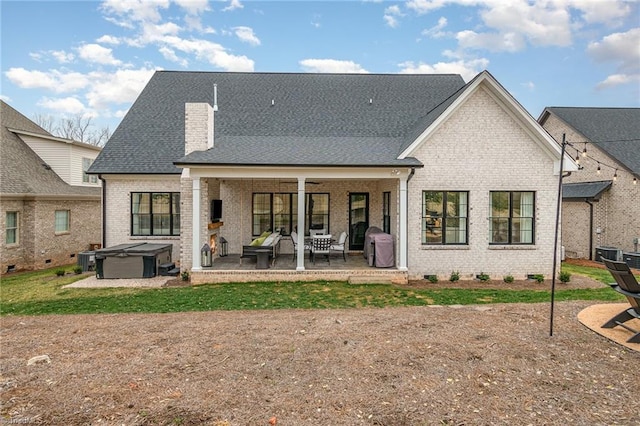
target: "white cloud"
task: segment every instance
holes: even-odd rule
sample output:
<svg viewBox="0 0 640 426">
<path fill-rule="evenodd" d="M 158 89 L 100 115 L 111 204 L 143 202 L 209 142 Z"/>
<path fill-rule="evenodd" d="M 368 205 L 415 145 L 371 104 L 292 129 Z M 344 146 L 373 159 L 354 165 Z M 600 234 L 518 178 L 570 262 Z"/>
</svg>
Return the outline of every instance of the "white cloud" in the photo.
<svg viewBox="0 0 640 426">
<path fill-rule="evenodd" d="M 64 115 L 71 115 L 84 114 L 88 112 L 86 107 L 81 101 L 74 97 L 67 97 L 63 98 L 43 98 L 37 102 L 37 105 L 48 109 Z"/>
<path fill-rule="evenodd" d="M 612 62 L 620 64 L 620 70 L 625 70 L 638 72 L 640 69 L 640 28 L 635 28 L 623 33 L 614 33 L 607 36 L 598 42 L 593 42 L 588 45 L 587 51 L 590 56 L 598 62 Z"/>
<path fill-rule="evenodd" d="M 470 8 L 471 13 L 476 12 L 483 25 L 459 32 L 458 37 L 462 48 L 484 49 L 513 52 L 522 50 L 529 44 L 535 46 L 570 46 L 573 42 L 573 32 L 590 23 L 605 23 L 611 25 L 618 25 L 632 13 L 633 9 L 629 2 L 622 0 L 538 0 L 410 0 L 405 3 L 406 8 L 420 15 L 427 14 L 444 7 L 455 5 Z M 436 31 L 437 27 L 427 30 L 427 35 L 431 35 L 430 31 Z"/>
<path fill-rule="evenodd" d="M 204 60 L 215 66 L 228 71 L 253 72 L 254 68 L 254 61 L 244 56 L 238 56 L 227 53 L 225 48 L 219 44 L 204 40 L 195 40 L 197 39 L 188 40 L 173 36 L 167 36 L 162 38 L 162 42 L 177 50 L 190 54 L 194 54 L 199 60 Z"/>
<path fill-rule="evenodd" d="M 570 0 L 568 4 L 572 7 L 582 12 L 583 19 L 588 23 L 603 23 L 611 25 L 619 25 L 625 17 L 629 16 L 632 11 L 632 9 L 629 2 L 615 0 L 617 1 L 600 1 L 592 0 L 588 1 L 582 0 Z"/>
<path fill-rule="evenodd" d="M 96 110 L 107 110 L 110 104 L 128 104 L 133 103 L 155 71 L 155 69 L 149 68 L 142 68 L 135 70 L 118 70 L 114 73 L 98 72 L 90 73 L 89 76 L 92 82 L 89 90 L 85 96 L 90 107 Z"/>
<path fill-rule="evenodd" d="M 5 74 L 11 82 L 22 88 L 37 88 L 49 90 L 55 93 L 64 93 L 73 92 L 87 87 L 91 83 L 85 74 L 74 72 L 64 72 L 56 70 L 52 70 L 48 72 L 38 71 L 30 71 L 23 68 L 10 68 Z"/>
<path fill-rule="evenodd" d="M 436 25 L 428 29 L 423 30 L 421 34 L 435 38 L 441 38 L 446 34 L 442 30 L 447 26 L 448 22 L 445 17 L 440 17 Z"/>
<path fill-rule="evenodd" d="M 208 0 L 172 0 L 177 4 L 185 10 L 186 10 L 188 14 L 192 15 L 196 15 L 209 10 L 208 4 Z"/>
<path fill-rule="evenodd" d="M 236 36 L 242 41 L 252 45 L 257 46 L 261 44 L 261 42 L 257 36 L 254 33 L 252 28 L 244 26 L 233 27 Z"/>
<path fill-rule="evenodd" d="M 169 0 L 130 0 L 126 1 L 118 0 L 104 0 L 100 8 L 107 13 L 113 13 L 124 19 L 124 21 L 119 21 L 118 25 L 127 27 L 130 26 L 132 21 L 157 22 L 161 20 L 161 16 L 158 9 L 167 9 L 169 6 Z"/>
<path fill-rule="evenodd" d="M 86 44 L 79 47 L 78 50 L 79 57 L 90 63 L 95 63 L 105 65 L 112 65 L 117 66 L 122 64 L 122 61 L 118 60 L 114 58 L 112 53 L 112 49 L 103 47 L 97 44 Z"/>
<path fill-rule="evenodd" d="M 43 60 L 43 54 L 40 52 L 30 52 L 29 55 L 34 61 L 38 62 L 42 62 Z"/>
<path fill-rule="evenodd" d="M 609 76 L 597 85 L 597 89 L 604 89 L 617 86 L 633 83 L 640 85 L 640 74 L 614 74 Z"/>
<path fill-rule="evenodd" d="M 488 66 L 489 62 L 486 58 L 480 58 L 478 59 L 466 60 L 461 60 L 450 62 L 441 62 L 431 65 L 420 62 L 417 64 L 411 61 L 398 64 L 401 68 L 400 73 L 405 74 L 458 74 L 462 76 L 465 81 L 469 81 Z"/>
<path fill-rule="evenodd" d="M 368 71 L 352 61 L 345 61 L 330 59 L 306 59 L 299 62 L 299 63 L 306 72 L 321 73 L 368 73 Z"/>
<path fill-rule="evenodd" d="M 62 51 L 64 50 L 53 50 L 49 52 L 59 63 L 68 63 L 72 62 L 75 58 L 74 54 L 73 53 Z"/>
<path fill-rule="evenodd" d="M 398 5 L 393 5 L 386 8 L 384 12 L 384 16 L 383 18 L 387 25 L 392 28 L 396 28 L 399 24 L 398 17 L 404 16 L 401 11 Z"/>
<path fill-rule="evenodd" d="M 104 44 L 119 45 L 121 42 L 119 38 L 114 36 L 108 35 L 104 35 L 97 39 L 96 38 L 96 42 L 99 43 Z"/>
<path fill-rule="evenodd" d="M 173 49 L 169 48 L 170 47 L 162 46 L 164 47 L 160 47 L 159 51 L 165 59 L 178 64 L 185 68 L 188 66 L 188 60 L 183 58 L 178 57 Z"/>
<path fill-rule="evenodd" d="M 603 81 L 599 83 L 598 87 L 604 88 L 629 83 L 636 81 L 640 78 L 640 37 L 640 28 L 635 28 L 623 33 L 616 33 L 608 35 L 598 42 L 593 42 L 588 45 L 587 52 L 596 62 L 605 63 L 613 63 L 617 65 L 617 72 L 609 76 Z"/>
<path fill-rule="evenodd" d="M 236 10 L 237 9 L 241 9 L 245 7 L 241 4 L 240 0 L 230 0 L 229 6 L 226 7 L 222 9 L 223 12 Z"/>
<path fill-rule="evenodd" d="M 525 87 L 526 89 L 530 91 L 534 91 L 535 89 L 535 84 L 531 81 L 527 81 L 529 82 L 521 83 L 521 86 Z"/>
<path fill-rule="evenodd" d="M 521 34 L 511 32 L 499 34 L 495 33 L 479 33 L 469 30 L 457 32 L 456 36 L 460 48 L 465 49 L 476 49 L 480 50 L 485 49 L 491 51 L 498 51 L 517 52 L 523 49 L 527 45 Z"/>
</svg>

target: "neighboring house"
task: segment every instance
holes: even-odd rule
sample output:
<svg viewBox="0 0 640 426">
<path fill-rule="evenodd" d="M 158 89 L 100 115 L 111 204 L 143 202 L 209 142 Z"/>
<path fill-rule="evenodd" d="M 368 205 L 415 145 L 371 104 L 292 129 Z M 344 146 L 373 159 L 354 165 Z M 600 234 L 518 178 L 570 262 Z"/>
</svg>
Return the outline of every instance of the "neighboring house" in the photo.
<svg viewBox="0 0 640 426">
<path fill-rule="evenodd" d="M 552 275 L 560 147 L 490 73 L 482 72 L 466 85 L 459 75 L 413 75 L 178 72 L 156 71 L 90 169 L 104 180 L 105 247 L 139 240 L 174 244 L 174 257 L 192 276 L 192 281 L 343 279 L 345 274 L 309 270 L 302 240 L 311 228 L 323 228 L 333 235 L 348 232 L 347 250 L 352 254 L 363 252 L 364 233 L 369 226 L 379 226 L 395 236 L 396 267 L 387 272 L 399 281 L 437 274 L 444 280 L 455 270 L 467 279 L 483 272 L 499 279 L 510 274 L 522 279 L 529 274 Z M 212 271 L 201 268 L 199 248 L 224 236 L 230 253 L 241 253 L 242 246 L 270 227 L 286 234 L 298 228 L 298 256 L 279 263 L 279 270 L 255 271 L 245 277 L 246 271 Z M 221 222 L 211 223 L 212 200 L 222 200 Z M 281 249 L 292 254 L 291 243 Z M 372 268 L 369 274 L 386 272 Z"/>
<path fill-rule="evenodd" d="M 565 134 L 567 154 L 578 159 L 582 170 L 563 179 L 563 199 L 562 242 L 567 257 L 596 259 L 596 247 L 614 247 L 627 252 L 638 251 L 638 240 L 640 236 L 640 143 L 640 108 L 607 108 L 547 107 L 538 118 L 540 123 L 560 144 Z"/>
<path fill-rule="evenodd" d="M 99 244 L 101 239 L 101 185 L 97 177 L 86 172 L 101 150 L 95 146 L 55 137 L 24 116 L 4 102 L 0 100 L 0 181 L 1 273 L 17 270 L 39 269 L 76 262 L 77 253 L 88 250 L 91 244 Z"/>
</svg>

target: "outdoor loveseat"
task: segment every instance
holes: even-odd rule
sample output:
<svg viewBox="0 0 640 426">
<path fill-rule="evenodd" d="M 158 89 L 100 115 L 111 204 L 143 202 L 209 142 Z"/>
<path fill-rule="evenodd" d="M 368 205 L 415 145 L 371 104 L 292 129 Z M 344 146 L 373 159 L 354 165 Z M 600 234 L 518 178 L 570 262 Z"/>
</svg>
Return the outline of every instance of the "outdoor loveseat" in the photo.
<svg viewBox="0 0 640 426">
<path fill-rule="evenodd" d="M 243 245 L 242 252 L 240 259 L 241 266 L 243 258 L 253 257 L 259 260 L 260 255 L 266 255 L 271 262 L 271 265 L 275 264 L 276 259 L 280 251 L 280 246 L 281 234 L 278 232 L 271 233 L 270 231 L 266 231 L 255 239 L 248 245 Z"/>
</svg>

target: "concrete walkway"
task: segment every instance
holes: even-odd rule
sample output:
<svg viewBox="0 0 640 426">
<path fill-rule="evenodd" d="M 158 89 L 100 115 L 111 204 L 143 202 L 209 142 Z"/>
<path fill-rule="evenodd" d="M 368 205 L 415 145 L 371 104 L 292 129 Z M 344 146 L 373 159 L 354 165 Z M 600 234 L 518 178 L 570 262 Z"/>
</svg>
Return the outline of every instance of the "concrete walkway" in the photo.
<svg viewBox="0 0 640 426">
<path fill-rule="evenodd" d="M 167 282 L 175 279 L 177 277 L 169 276 L 158 276 L 151 278 L 116 279 L 99 279 L 94 275 L 64 286 L 62 288 L 102 288 L 125 287 L 134 287 L 138 288 L 142 287 L 151 288 L 159 288 L 164 286 Z"/>
</svg>

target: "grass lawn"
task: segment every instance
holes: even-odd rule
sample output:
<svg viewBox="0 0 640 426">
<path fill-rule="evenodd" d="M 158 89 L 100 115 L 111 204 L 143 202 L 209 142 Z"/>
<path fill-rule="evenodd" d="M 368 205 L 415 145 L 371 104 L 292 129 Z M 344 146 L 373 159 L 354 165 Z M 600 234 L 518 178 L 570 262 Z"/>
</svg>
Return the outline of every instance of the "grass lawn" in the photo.
<svg viewBox="0 0 640 426">
<path fill-rule="evenodd" d="M 65 285 L 86 277 L 86 275 L 66 275 L 61 277 L 55 276 L 55 269 L 4 276 L 0 283 L 0 315 L 76 314 L 85 313 L 153 313 L 222 310 L 282 309 L 307 309 L 418 306 L 434 304 L 443 305 L 459 304 L 518 303 L 531 303 L 550 301 L 550 290 L 441 289 L 418 289 L 376 284 L 354 285 L 345 282 L 281 283 L 237 283 L 165 288 L 118 288 L 62 289 Z M 556 287 L 555 301 L 579 300 L 624 301 L 623 297 L 609 288 L 563 290 Z M 563 264 L 562 269 L 574 275 L 585 275 L 605 283 L 613 281 L 607 270 Z"/>
</svg>

